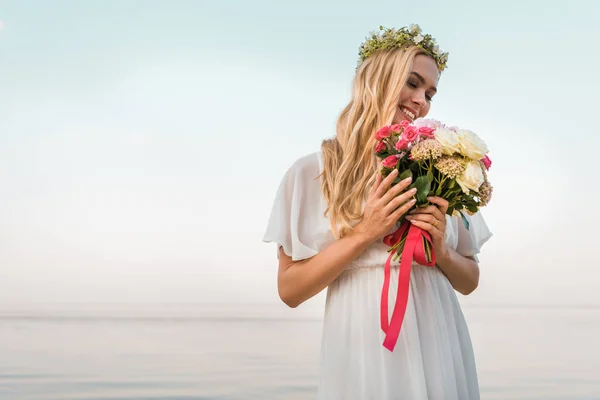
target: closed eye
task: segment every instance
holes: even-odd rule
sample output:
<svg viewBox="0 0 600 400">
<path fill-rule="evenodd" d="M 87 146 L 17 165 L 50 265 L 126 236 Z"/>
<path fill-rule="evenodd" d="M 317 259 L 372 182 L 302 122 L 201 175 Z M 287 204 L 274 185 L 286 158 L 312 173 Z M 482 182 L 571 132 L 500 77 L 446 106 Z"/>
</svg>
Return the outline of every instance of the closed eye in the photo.
<svg viewBox="0 0 600 400">
<path fill-rule="evenodd" d="M 414 77 L 419 80 L 421 84 L 425 85 L 426 81 L 423 76 L 422 76 L 418 73 L 414 71 L 411 72 L 411 77 L 409 80 L 409 85 L 411 88 L 415 88 L 419 85 L 414 81 L 413 77 Z M 427 90 L 434 93 L 433 94 L 437 93 L 437 88 L 434 86 L 432 86 Z M 432 102 L 433 98 L 433 95 L 427 94 L 426 93 L 426 98 L 428 102 Z"/>
<path fill-rule="evenodd" d="M 414 81 L 409 79 L 407 83 L 408 86 L 412 88 L 416 88 L 418 87 L 418 83 Z M 428 94 L 425 95 L 425 96 L 428 102 L 432 102 L 433 100 L 433 96 Z"/>
</svg>

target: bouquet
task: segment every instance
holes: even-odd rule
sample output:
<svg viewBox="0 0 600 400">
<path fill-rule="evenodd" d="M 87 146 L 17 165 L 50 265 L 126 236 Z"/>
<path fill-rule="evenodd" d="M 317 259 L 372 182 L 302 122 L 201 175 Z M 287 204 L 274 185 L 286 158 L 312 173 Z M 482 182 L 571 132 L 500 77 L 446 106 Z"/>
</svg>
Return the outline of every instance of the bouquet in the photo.
<svg viewBox="0 0 600 400">
<path fill-rule="evenodd" d="M 449 202 L 448 215 L 459 214 L 468 230 L 468 222 L 463 213 L 473 214 L 490 201 L 493 189 L 486 176 L 491 164 L 486 144 L 472 131 L 447 127 L 438 121 L 431 119 L 417 119 L 412 124 L 405 120 L 399 124 L 382 127 L 375 135 L 376 141 L 375 152 L 378 157 L 383 159 L 381 173 L 385 177 L 395 169 L 399 169 L 399 174 L 394 183 L 409 177 L 413 178 L 413 182 L 409 188 L 417 187 L 415 207 L 428 206 L 428 196 L 440 196 Z M 390 250 L 395 252 L 396 258 L 401 254 L 402 247 L 400 243 Z M 432 259 L 432 250 L 424 240 L 428 260 Z"/>
<path fill-rule="evenodd" d="M 443 198 L 449 202 L 447 214 L 460 216 L 467 229 L 469 225 L 464 213 L 474 214 L 491 200 L 492 187 L 486 176 L 491 164 L 486 144 L 472 131 L 446 126 L 437 120 L 420 118 L 411 123 L 405 120 L 398 124 L 383 127 L 376 132 L 375 155 L 382 159 L 381 174 L 385 177 L 395 169 L 400 170 L 394 184 L 408 177 L 412 178 L 411 188 L 417 188 L 415 208 L 429 205 L 427 198 L 434 195 Z M 399 229 L 384 238 L 384 242 L 388 245 L 390 254 L 384 270 L 385 275 L 381 306 L 381 327 L 387 335 L 384 346 L 392 351 L 398 336 L 407 304 L 411 265 L 414 260 L 425 266 L 433 266 L 437 262 L 429 233 L 411 224 L 403 216 Z M 399 277 L 398 296 L 392 317 L 392 321 L 388 324 L 387 309 L 390 269 L 390 260 L 402 256 Z"/>
</svg>

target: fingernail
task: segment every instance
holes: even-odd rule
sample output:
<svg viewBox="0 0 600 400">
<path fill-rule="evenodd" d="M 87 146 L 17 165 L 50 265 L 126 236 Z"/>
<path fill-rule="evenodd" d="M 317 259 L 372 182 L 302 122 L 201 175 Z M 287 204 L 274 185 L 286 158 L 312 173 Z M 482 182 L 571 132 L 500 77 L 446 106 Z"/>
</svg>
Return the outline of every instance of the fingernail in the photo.
<svg viewBox="0 0 600 400">
<path fill-rule="evenodd" d="M 416 188 L 413 188 L 408 192 L 412 194 L 416 193 L 417 189 Z"/>
<path fill-rule="evenodd" d="M 399 171 L 396 169 L 395 169 L 390 173 L 396 175 L 397 175 Z"/>
<path fill-rule="evenodd" d="M 406 215 L 405 218 L 410 220 L 411 219 L 414 217 L 411 215 Z"/>
</svg>

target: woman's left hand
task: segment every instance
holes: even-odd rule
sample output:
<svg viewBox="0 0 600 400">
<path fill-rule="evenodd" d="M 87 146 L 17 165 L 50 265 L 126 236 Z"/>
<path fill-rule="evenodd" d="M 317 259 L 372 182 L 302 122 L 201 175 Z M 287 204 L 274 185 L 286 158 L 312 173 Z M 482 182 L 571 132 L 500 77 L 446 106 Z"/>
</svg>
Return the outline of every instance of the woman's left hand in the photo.
<svg viewBox="0 0 600 400">
<path fill-rule="evenodd" d="M 445 241 L 446 221 L 446 214 L 449 203 L 444 199 L 440 197 L 428 197 L 429 202 L 434 204 L 424 207 L 418 207 L 405 216 L 413 225 L 426 231 L 431 235 L 433 247 L 434 248 L 438 259 L 445 257 L 448 251 Z"/>
</svg>

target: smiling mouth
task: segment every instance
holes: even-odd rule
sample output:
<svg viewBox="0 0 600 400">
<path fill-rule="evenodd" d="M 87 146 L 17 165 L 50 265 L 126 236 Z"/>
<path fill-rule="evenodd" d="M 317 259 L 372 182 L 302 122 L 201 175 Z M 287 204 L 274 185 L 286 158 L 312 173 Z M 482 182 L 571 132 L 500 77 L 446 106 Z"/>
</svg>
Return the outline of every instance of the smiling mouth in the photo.
<svg viewBox="0 0 600 400">
<path fill-rule="evenodd" d="M 406 108 L 402 106 L 399 106 L 401 112 L 405 114 L 411 121 L 412 122 L 415 118 L 416 117 L 415 114 Z"/>
</svg>

